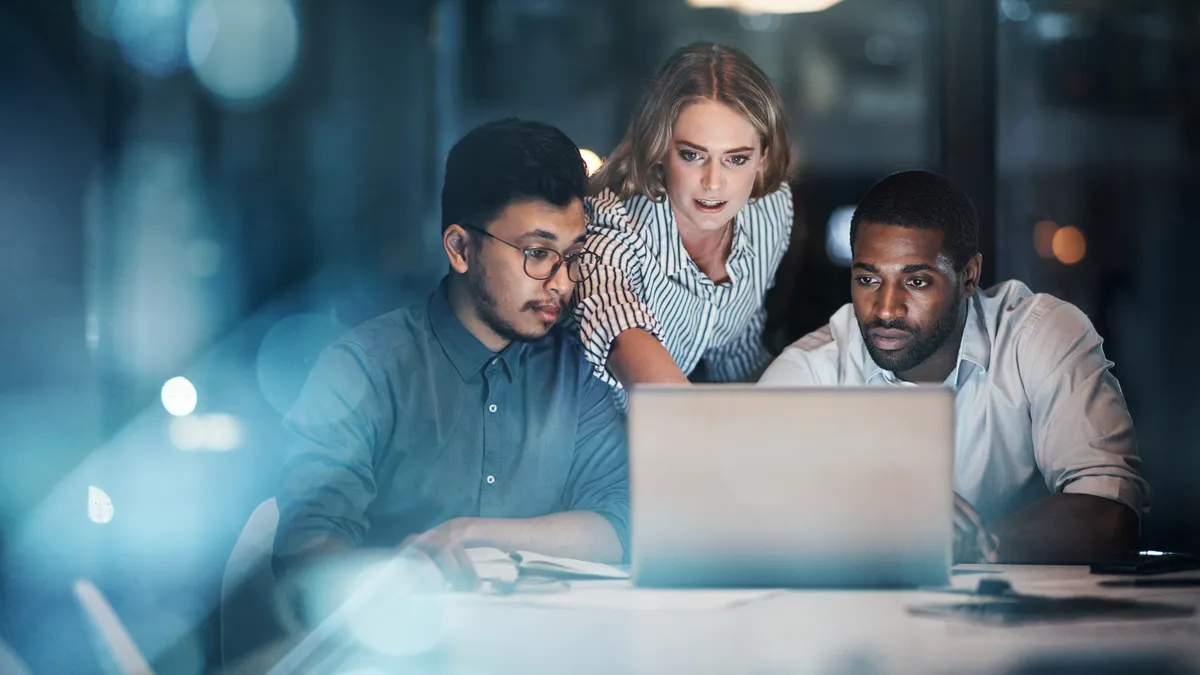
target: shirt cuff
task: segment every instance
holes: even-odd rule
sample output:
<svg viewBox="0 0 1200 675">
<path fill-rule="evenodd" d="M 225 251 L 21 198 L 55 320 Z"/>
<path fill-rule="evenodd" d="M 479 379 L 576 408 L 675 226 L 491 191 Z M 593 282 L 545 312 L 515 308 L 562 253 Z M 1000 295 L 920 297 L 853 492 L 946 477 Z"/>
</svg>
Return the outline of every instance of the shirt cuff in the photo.
<svg viewBox="0 0 1200 675">
<path fill-rule="evenodd" d="M 605 509 L 586 509 L 606 519 L 613 528 L 618 537 L 622 547 L 622 564 L 628 564 L 630 560 L 629 541 L 629 532 L 628 523 L 626 518 L 613 511 Z"/>
<path fill-rule="evenodd" d="M 588 360 L 599 369 L 606 368 L 613 341 L 624 331 L 637 328 L 647 331 L 662 343 L 664 339 L 661 326 L 656 318 L 641 304 L 624 304 L 610 307 L 598 312 L 581 307 L 579 326 L 580 338 L 584 345 Z"/>
<path fill-rule="evenodd" d="M 1149 500 L 1142 485 L 1133 479 L 1120 476 L 1084 476 L 1074 480 L 1063 487 L 1062 492 L 1065 493 L 1090 495 L 1116 501 L 1129 507 L 1141 518 L 1143 514 L 1149 511 Z"/>
</svg>

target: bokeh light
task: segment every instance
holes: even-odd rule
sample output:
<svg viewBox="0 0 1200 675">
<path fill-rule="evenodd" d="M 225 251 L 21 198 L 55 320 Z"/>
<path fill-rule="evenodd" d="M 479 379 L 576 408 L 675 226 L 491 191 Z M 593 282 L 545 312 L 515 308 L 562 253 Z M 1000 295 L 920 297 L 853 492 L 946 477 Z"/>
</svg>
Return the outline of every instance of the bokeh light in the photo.
<svg viewBox="0 0 1200 675">
<path fill-rule="evenodd" d="M 826 249 L 829 259 L 834 263 L 841 266 L 849 267 L 852 261 L 852 251 L 850 241 L 850 226 L 855 206 L 849 205 L 835 208 L 828 221 L 826 239 Z"/>
<path fill-rule="evenodd" d="M 1052 220 L 1041 220 L 1036 223 L 1034 227 L 1034 245 L 1035 251 L 1040 258 L 1051 259 L 1055 257 L 1053 243 L 1055 235 L 1060 228 L 1058 223 Z"/>
<path fill-rule="evenodd" d="M 594 174 L 605 162 L 592 150 L 581 148 L 580 150 L 580 154 L 587 168 L 587 174 L 590 176 Z"/>
<path fill-rule="evenodd" d="M 1052 249 L 1055 257 L 1063 264 L 1070 265 L 1080 262 L 1086 256 L 1086 238 L 1080 229 L 1072 226 L 1067 226 L 1058 229 L 1053 236 Z"/>
<path fill-rule="evenodd" d="M 183 416 L 190 415 L 195 409 L 198 399 L 197 391 L 191 382 L 183 377 L 173 377 L 163 385 L 161 392 L 161 399 L 165 409 L 173 416 Z"/>
<path fill-rule="evenodd" d="M 288 79 L 297 58 L 299 43 L 299 27 L 295 8 L 290 0 L 199 0 L 194 7 L 186 30 L 186 42 L 188 59 L 201 83 L 218 97 L 233 102 L 249 102 L 261 99 L 272 93 Z"/>
<path fill-rule="evenodd" d="M 288 316 L 276 323 L 261 340 L 256 360 L 256 375 L 261 392 L 269 404 L 280 414 L 286 414 L 296 399 L 323 349 L 344 332 L 345 328 L 329 315 L 311 313 Z M 367 392 L 356 393 L 356 402 Z"/>
<path fill-rule="evenodd" d="M 85 30 L 98 37 L 107 39 L 112 37 L 112 16 L 118 0 L 74 0 L 74 7 L 78 20 Z"/>
<path fill-rule="evenodd" d="M 226 452 L 239 448 L 242 444 L 243 438 L 242 427 L 237 418 L 227 414 L 209 414 L 207 415 L 191 415 L 173 418 L 169 425 L 168 434 L 172 444 L 181 451 L 203 451 Z"/>
<path fill-rule="evenodd" d="M 688 4 L 694 7 L 716 7 L 732 9 L 745 14 L 786 14 L 816 12 L 822 11 L 837 4 L 842 0 L 688 0 Z"/>
<path fill-rule="evenodd" d="M 110 21 L 112 37 L 118 42 L 122 55 L 128 63 L 143 73 L 157 77 L 164 77 L 177 72 L 186 66 L 185 51 L 185 25 L 187 14 L 184 0 L 119 0 L 112 11 Z"/>
<path fill-rule="evenodd" d="M 89 520 L 98 524 L 106 524 L 112 521 L 114 514 L 114 507 L 111 499 L 105 491 L 96 486 L 88 486 L 88 495 L 87 512 Z"/>
<path fill-rule="evenodd" d="M 401 556 L 391 560 L 368 566 L 351 585 L 348 603 L 357 605 L 358 611 L 349 612 L 348 632 L 362 645 L 378 653 L 396 657 L 417 655 L 435 648 L 446 638 L 449 626 L 442 576 L 428 560 Z"/>
</svg>

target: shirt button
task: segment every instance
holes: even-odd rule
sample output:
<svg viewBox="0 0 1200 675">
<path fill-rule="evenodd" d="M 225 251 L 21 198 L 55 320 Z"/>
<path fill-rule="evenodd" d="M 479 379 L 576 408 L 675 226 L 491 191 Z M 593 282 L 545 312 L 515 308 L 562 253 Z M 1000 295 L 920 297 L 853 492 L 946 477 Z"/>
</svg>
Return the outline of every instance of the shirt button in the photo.
<svg viewBox="0 0 1200 675">
<path fill-rule="evenodd" d="M 488 411 L 494 414 L 497 410 L 497 405 L 493 404 L 492 404 L 488 406 Z"/>
<path fill-rule="evenodd" d="M 488 475 L 486 478 L 486 482 L 489 484 L 494 484 L 496 478 L 492 475 Z"/>
</svg>

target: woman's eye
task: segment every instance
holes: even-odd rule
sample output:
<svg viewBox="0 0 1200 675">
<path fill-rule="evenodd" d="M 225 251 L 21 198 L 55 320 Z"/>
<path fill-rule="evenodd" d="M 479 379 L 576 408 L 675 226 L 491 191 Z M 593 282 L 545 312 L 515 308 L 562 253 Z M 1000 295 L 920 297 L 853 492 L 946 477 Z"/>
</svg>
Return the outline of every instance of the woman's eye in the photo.
<svg viewBox="0 0 1200 675">
<path fill-rule="evenodd" d="M 749 161 L 749 157 L 745 155 L 735 155 L 728 160 L 736 166 L 741 166 L 745 164 Z"/>
<path fill-rule="evenodd" d="M 688 150 L 680 150 L 679 155 L 683 160 L 689 162 L 694 161 L 700 156 L 696 152 Z"/>
</svg>

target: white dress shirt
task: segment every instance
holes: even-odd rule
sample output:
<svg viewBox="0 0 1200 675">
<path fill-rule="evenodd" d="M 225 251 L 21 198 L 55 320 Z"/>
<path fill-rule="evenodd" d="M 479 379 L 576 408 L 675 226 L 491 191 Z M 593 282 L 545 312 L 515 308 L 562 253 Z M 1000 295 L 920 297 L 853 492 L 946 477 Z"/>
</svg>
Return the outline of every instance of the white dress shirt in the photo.
<svg viewBox="0 0 1200 675">
<path fill-rule="evenodd" d="M 955 489 L 986 519 L 1002 518 L 1044 496 L 1060 492 L 1088 494 L 1123 502 L 1140 515 L 1149 508 L 1150 488 L 1142 477 L 1132 422 L 1119 385 L 1102 350 L 1102 340 L 1084 313 L 1073 305 L 1046 294 L 1034 294 L 1020 281 L 1008 281 L 976 294 L 968 304 L 968 315 L 955 368 L 943 383 L 956 391 Z M 769 385 L 827 386 L 844 385 L 911 385 L 875 364 L 866 348 L 851 304 L 835 312 L 829 324 L 792 344 L 767 370 L 759 382 Z"/>
<path fill-rule="evenodd" d="M 689 375 L 703 358 L 710 381 L 745 381 L 756 375 L 771 359 L 762 342 L 765 319 L 764 299 L 790 241 L 794 208 L 790 186 L 785 183 L 780 189 L 744 206 L 736 215 L 730 256 L 726 264 L 729 280 L 715 284 L 693 262 L 684 247 L 669 201 L 655 202 L 639 195 L 624 201 L 609 189 L 584 202 L 589 218 L 587 248 L 600 256 L 596 271 L 576 288 L 574 315 L 587 356 L 599 378 L 617 388 L 618 400 L 624 401 L 623 391 L 606 366 L 612 343 L 621 332 L 638 327 L 657 337 L 683 372 Z"/>
</svg>

